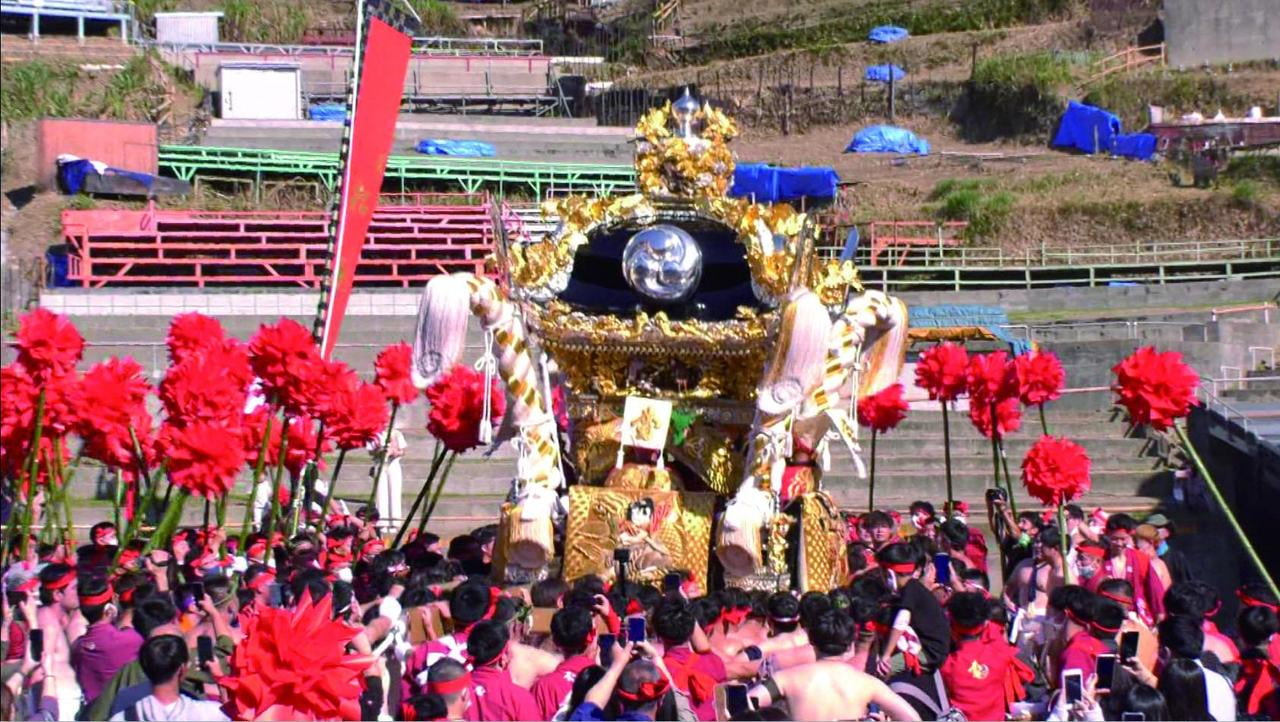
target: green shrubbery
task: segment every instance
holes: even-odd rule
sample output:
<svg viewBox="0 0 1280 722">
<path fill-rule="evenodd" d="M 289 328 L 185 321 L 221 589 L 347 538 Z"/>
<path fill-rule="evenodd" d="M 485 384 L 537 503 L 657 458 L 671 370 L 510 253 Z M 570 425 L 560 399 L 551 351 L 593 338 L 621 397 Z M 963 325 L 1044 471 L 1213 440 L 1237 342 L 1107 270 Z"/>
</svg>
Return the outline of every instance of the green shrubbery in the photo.
<svg viewBox="0 0 1280 722">
<path fill-rule="evenodd" d="M 968 223 L 964 236 L 968 239 L 988 238 L 1000 230 L 1013 208 L 1014 196 L 1006 191 L 992 191 L 989 183 L 979 180 L 946 179 L 936 185 L 929 198 L 938 203 L 935 213 L 939 219 L 953 221 L 964 221 Z"/>
<path fill-rule="evenodd" d="M 732 24 L 706 34 L 708 39 L 685 54 L 688 60 L 698 62 L 755 55 L 791 48 L 815 48 L 865 40 L 871 29 L 879 25 L 892 24 L 906 28 L 912 35 L 926 35 L 947 32 L 973 31 L 1036 23 L 1069 14 L 1074 8 L 1075 0 L 967 0 L 960 2 L 941 0 L 923 6 L 913 5 L 902 0 L 881 0 L 809 25 L 790 27 L 772 21 L 750 21 Z"/>
<path fill-rule="evenodd" d="M 179 87 L 185 91 L 191 88 L 188 80 L 180 78 L 173 68 L 164 64 L 153 54 L 135 56 L 120 70 L 106 77 L 105 84 L 81 75 L 73 64 L 38 60 L 0 65 L 0 103 L 5 121 L 32 119 L 43 117 L 89 117 L 122 120 L 158 120 L 157 114 L 162 104 L 158 102 L 167 92 L 160 72 L 170 73 Z"/>
<path fill-rule="evenodd" d="M 466 36 L 468 28 L 467 24 L 458 17 L 451 7 L 440 0 L 407 0 L 422 21 L 422 31 L 423 35 L 447 36 Z"/>
<path fill-rule="evenodd" d="M 1051 52 L 1036 52 L 993 56 L 980 61 L 975 68 L 971 94 L 967 111 L 964 116 L 964 131 L 970 139 L 985 140 L 1000 136 L 1014 136 L 1028 134 L 1047 134 L 1052 131 L 1064 105 L 1060 90 L 1072 81 L 1072 66 L 1068 59 Z"/>
</svg>

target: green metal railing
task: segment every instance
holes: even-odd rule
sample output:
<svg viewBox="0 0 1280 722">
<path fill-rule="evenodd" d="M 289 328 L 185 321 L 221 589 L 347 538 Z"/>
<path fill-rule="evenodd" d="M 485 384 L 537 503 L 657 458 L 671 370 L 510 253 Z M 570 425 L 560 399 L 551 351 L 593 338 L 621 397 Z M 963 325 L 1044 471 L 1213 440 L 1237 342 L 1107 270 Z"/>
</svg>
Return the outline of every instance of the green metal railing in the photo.
<svg viewBox="0 0 1280 722">
<path fill-rule="evenodd" d="M 890 292 L 915 291 L 965 291 L 1019 288 L 1029 289 L 1068 286 L 1105 286 L 1119 284 L 1162 284 L 1178 282 L 1280 278 L 1280 256 L 1221 260 L 1172 260 L 1137 263 L 1007 266 L 923 266 L 861 267 L 859 271 L 866 286 Z"/>
<path fill-rule="evenodd" d="M 502 195 L 525 190 L 540 199 L 550 192 L 578 192 L 592 194 L 610 194 L 632 191 L 635 187 L 635 172 L 631 165 L 447 158 L 416 156 L 390 156 L 387 161 L 386 179 L 399 182 L 402 192 L 408 190 L 409 181 L 438 181 L 455 184 L 458 190 L 470 193 L 487 191 Z M 244 148 L 165 145 L 159 148 L 158 165 L 183 180 L 220 173 L 250 174 L 259 188 L 265 176 L 313 177 L 331 191 L 335 188 L 339 170 L 337 153 Z"/>
</svg>

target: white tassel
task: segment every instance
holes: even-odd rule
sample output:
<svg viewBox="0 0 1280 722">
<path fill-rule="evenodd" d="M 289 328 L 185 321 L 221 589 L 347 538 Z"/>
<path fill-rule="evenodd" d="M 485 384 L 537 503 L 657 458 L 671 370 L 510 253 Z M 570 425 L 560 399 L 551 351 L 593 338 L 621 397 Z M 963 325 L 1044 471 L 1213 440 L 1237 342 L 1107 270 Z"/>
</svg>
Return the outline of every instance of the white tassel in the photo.
<svg viewBox="0 0 1280 722">
<path fill-rule="evenodd" d="M 478 436 L 479 442 L 486 445 L 491 443 L 493 438 L 492 409 L 492 383 L 496 374 L 497 360 L 493 353 L 494 335 L 492 329 L 485 329 L 484 334 L 484 353 L 474 366 L 476 370 L 482 372 L 484 376 L 483 399 L 483 412 Z"/>
</svg>

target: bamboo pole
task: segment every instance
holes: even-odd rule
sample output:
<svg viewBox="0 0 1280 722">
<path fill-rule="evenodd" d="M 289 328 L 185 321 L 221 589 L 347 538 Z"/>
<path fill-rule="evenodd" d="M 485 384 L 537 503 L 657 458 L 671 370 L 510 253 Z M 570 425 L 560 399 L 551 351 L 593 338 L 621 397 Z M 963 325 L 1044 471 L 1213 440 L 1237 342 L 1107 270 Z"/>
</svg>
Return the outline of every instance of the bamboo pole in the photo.
<svg viewBox="0 0 1280 722">
<path fill-rule="evenodd" d="M 1183 448 L 1191 458 L 1196 468 L 1207 485 L 1249 558 L 1273 594 L 1280 598 L 1280 590 L 1243 530 L 1208 469 L 1190 440 L 1184 428 L 1175 421 L 1174 428 Z"/>
</svg>

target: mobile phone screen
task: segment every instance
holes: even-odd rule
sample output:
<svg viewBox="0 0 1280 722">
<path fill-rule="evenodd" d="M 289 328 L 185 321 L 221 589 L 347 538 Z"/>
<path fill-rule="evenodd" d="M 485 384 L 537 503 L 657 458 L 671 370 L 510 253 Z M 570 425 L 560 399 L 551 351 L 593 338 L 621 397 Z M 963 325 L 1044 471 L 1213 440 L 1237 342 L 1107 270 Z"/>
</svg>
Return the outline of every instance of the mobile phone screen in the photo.
<svg viewBox="0 0 1280 722">
<path fill-rule="evenodd" d="M 1123 712 L 1121 718 L 1122 722 L 1145 722 L 1145 714 L 1141 712 Z"/>
<path fill-rule="evenodd" d="M 1096 665 L 1096 673 L 1097 677 L 1096 688 L 1099 690 L 1109 690 L 1112 688 L 1117 659 L 1115 655 L 1106 654 L 1097 656 Z"/>
<path fill-rule="evenodd" d="M 1079 670 L 1070 670 L 1064 673 L 1064 690 L 1068 704 L 1072 704 L 1081 701 L 1083 696 L 1082 672 Z"/>
<path fill-rule="evenodd" d="M 664 576 L 663 581 L 663 588 L 664 592 L 674 592 L 679 591 L 682 580 L 680 573 L 669 573 Z"/>
<path fill-rule="evenodd" d="M 632 644 L 646 641 L 646 626 L 644 617 L 632 617 L 627 620 L 627 641 Z"/>
<path fill-rule="evenodd" d="M 1126 661 L 1131 658 L 1137 656 L 1138 650 L 1139 634 L 1135 631 L 1131 631 L 1122 633 L 1120 643 L 1120 651 L 1119 655 L 1120 659 Z"/>
<path fill-rule="evenodd" d="M 44 649 L 44 632 L 40 629 L 34 629 L 29 632 L 29 646 L 31 659 L 38 662 L 42 658 Z"/>
<path fill-rule="evenodd" d="M 610 666 L 616 643 L 616 636 L 612 634 L 600 634 L 599 639 L 600 657 L 602 666 Z"/>
<path fill-rule="evenodd" d="M 197 646 L 198 660 L 202 663 L 207 663 L 213 661 L 213 639 L 205 634 L 197 638 Z"/>
<path fill-rule="evenodd" d="M 1009 624 L 1007 639 L 1008 643 L 1012 645 L 1017 645 L 1021 633 L 1021 628 L 1025 615 L 1025 609 L 1019 609 Z"/>
<path fill-rule="evenodd" d="M 198 604 L 203 598 L 205 594 L 204 586 L 203 582 L 195 582 L 191 584 L 191 592 L 195 603 Z"/>
<path fill-rule="evenodd" d="M 935 568 L 935 578 L 938 584 L 949 584 L 951 580 L 951 559 L 950 555 L 944 554 L 936 554 L 933 560 Z"/>
<path fill-rule="evenodd" d="M 731 684 L 725 686 L 725 705 L 726 711 L 730 717 L 735 717 L 744 712 L 748 711 L 747 688 L 745 684 Z"/>
<path fill-rule="evenodd" d="M 283 586 L 277 583 L 274 583 L 269 586 L 269 605 L 276 608 L 280 608 L 284 606 L 283 593 Z"/>
</svg>

